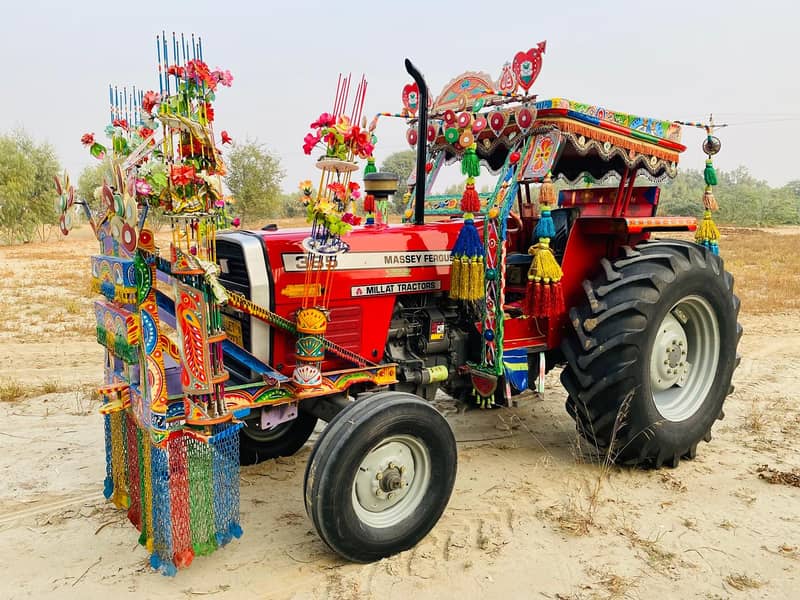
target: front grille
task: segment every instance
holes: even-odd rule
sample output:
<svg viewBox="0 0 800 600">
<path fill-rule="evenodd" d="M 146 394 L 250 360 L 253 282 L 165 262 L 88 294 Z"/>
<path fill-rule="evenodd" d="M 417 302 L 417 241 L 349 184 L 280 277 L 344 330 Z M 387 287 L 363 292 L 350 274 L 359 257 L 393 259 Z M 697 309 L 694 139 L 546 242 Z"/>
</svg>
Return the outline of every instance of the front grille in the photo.
<svg viewBox="0 0 800 600">
<path fill-rule="evenodd" d="M 217 260 L 221 267 L 220 281 L 226 289 L 242 294 L 249 299 L 251 294 L 250 282 L 242 248 L 238 243 L 222 239 L 217 239 Z M 252 373 L 248 367 L 226 354 L 224 363 L 231 376 L 231 382 L 237 384 L 252 381 Z M 251 317 L 223 305 L 222 312 L 241 323 L 243 347 L 247 350 L 251 350 Z"/>
<path fill-rule="evenodd" d="M 228 289 L 242 294 L 249 299 L 250 297 L 250 283 L 244 257 L 242 247 L 237 243 L 222 239 L 217 239 L 217 260 L 222 269 L 220 279 L 224 286 Z"/>
</svg>

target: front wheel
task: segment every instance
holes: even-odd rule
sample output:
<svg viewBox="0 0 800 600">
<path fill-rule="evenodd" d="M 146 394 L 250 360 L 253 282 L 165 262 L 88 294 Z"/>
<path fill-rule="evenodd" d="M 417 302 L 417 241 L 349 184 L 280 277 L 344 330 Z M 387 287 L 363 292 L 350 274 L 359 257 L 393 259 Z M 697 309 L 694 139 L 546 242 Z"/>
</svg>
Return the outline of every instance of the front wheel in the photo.
<svg viewBox="0 0 800 600">
<path fill-rule="evenodd" d="M 737 363 L 736 348 L 742 331 L 737 322 L 739 301 L 733 292 L 733 277 L 725 271 L 721 259 L 699 245 L 675 240 L 661 240 L 625 249 L 625 256 L 612 263 L 604 259 L 604 271 L 596 280 L 583 282 L 587 301 L 570 311 L 571 329 L 561 346 L 567 361 L 561 380 L 569 394 L 567 410 L 574 417 L 581 434 L 618 463 L 676 467 L 681 457 L 694 458 L 699 440 L 710 441 L 710 430 L 715 420 L 722 417 L 722 405 L 731 388 L 732 373 Z"/>
<path fill-rule="evenodd" d="M 447 421 L 431 406 L 414 395 L 400 392 L 383 392 L 348 405 L 330 422 L 318 441 L 307 466 L 304 485 L 306 508 L 319 535 L 330 548 L 347 559 L 357 562 L 371 562 L 412 547 L 432 529 L 445 509 L 453 488 L 457 466 L 455 439 Z"/>
</svg>

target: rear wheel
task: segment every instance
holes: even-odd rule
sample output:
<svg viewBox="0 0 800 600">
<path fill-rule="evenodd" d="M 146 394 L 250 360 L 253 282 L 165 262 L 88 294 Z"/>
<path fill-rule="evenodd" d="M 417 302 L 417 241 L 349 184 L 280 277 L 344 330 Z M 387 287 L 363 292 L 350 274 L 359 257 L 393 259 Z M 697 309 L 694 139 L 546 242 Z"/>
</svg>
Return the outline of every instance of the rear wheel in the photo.
<svg viewBox="0 0 800 600">
<path fill-rule="evenodd" d="M 570 310 L 571 330 L 561 346 L 568 363 L 561 376 L 569 395 L 567 410 L 575 418 L 580 434 L 619 463 L 676 467 L 681 457 L 694 458 L 699 440 L 710 441 L 710 430 L 715 420 L 723 417 L 722 404 L 731 389 L 732 372 L 738 363 L 736 348 L 742 331 L 737 322 L 739 300 L 733 293 L 733 277 L 723 269 L 722 259 L 696 244 L 674 240 L 662 240 L 625 249 L 625 255 L 613 263 L 603 258 L 603 274 L 591 282 L 585 281 L 586 302 Z"/>
<path fill-rule="evenodd" d="M 425 536 L 437 522 L 449 501 L 456 475 L 456 446 L 453 434 L 446 420 L 431 406 L 414 395 L 400 392 L 383 392 L 353 403 L 342 410 L 328 425 L 315 446 L 305 474 L 305 506 L 319 535 L 330 548 L 347 559 L 358 562 L 370 562 L 410 548 Z"/>
<path fill-rule="evenodd" d="M 256 464 L 263 461 L 283 456 L 290 456 L 296 453 L 305 443 L 309 438 L 317 423 L 317 417 L 301 410 L 295 419 L 281 423 L 269 429 L 260 429 L 258 418 L 245 420 L 245 426 L 240 429 L 240 464 L 244 466 Z"/>
</svg>

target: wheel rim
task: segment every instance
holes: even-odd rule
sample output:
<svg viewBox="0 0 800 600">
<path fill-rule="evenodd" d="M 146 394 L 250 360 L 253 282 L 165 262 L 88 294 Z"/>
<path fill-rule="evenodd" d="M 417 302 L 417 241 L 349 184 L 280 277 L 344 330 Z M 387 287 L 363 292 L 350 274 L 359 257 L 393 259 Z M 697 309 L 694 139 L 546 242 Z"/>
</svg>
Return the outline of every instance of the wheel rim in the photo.
<svg viewBox="0 0 800 600">
<path fill-rule="evenodd" d="M 419 438 L 408 435 L 395 435 L 387 438 L 367 453 L 359 466 L 352 488 L 352 501 L 354 510 L 359 519 L 369 526 L 377 528 L 390 527 L 408 518 L 418 509 L 428 488 L 431 476 L 431 460 L 429 451 Z"/>
<path fill-rule="evenodd" d="M 667 420 L 675 422 L 685 421 L 694 415 L 705 401 L 712 387 L 719 359 L 721 344 L 717 317 L 709 302 L 700 296 L 692 295 L 684 298 L 673 306 L 658 328 L 650 359 L 650 381 L 653 399 L 658 412 Z"/>
</svg>

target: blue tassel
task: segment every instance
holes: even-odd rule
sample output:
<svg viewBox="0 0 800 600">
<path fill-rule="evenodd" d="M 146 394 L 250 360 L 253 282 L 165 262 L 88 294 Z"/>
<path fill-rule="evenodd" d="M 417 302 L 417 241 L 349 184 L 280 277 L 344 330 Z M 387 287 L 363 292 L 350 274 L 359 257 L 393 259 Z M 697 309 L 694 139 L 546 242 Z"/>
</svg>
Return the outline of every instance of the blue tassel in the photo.
<svg viewBox="0 0 800 600">
<path fill-rule="evenodd" d="M 113 479 L 107 476 L 104 480 L 104 485 L 103 494 L 106 499 L 108 499 L 112 496 L 114 488 Z"/>
<path fill-rule="evenodd" d="M 541 212 L 540 217 L 535 229 L 534 234 L 534 238 L 546 238 L 551 239 L 555 237 L 555 226 L 552 218 L 550 209 L 543 207 Z"/>
<path fill-rule="evenodd" d="M 463 225 L 451 253 L 451 257 L 457 256 L 458 257 L 466 256 L 470 258 L 479 256 L 483 256 L 483 245 L 472 218 L 465 218 Z"/>
<path fill-rule="evenodd" d="M 230 529 L 229 531 L 232 536 L 237 539 L 241 538 L 243 534 L 243 530 L 239 523 L 235 522 L 231 522 Z"/>
</svg>

